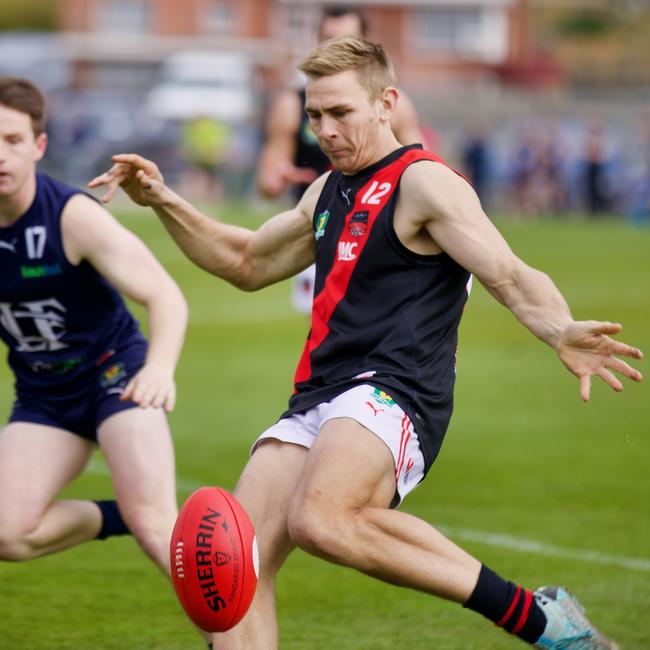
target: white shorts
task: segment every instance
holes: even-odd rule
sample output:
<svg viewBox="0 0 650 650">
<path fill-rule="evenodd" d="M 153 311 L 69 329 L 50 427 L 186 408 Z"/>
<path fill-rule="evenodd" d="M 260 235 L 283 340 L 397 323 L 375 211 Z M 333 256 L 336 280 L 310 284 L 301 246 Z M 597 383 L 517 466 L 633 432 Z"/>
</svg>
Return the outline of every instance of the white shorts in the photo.
<svg viewBox="0 0 650 650">
<path fill-rule="evenodd" d="M 294 414 L 282 419 L 262 433 L 253 446 L 251 454 L 263 440 L 270 438 L 310 448 L 324 423 L 331 419 L 345 417 L 353 419 L 379 437 L 388 447 L 393 457 L 395 470 L 396 494 L 392 506 L 397 506 L 404 498 L 424 477 L 424 459 L 412 421 L 389 395 L 380 389 L 364 384 L 348 390 L 328 402 L 319 404 L 303 413 Z"/>
</svg>

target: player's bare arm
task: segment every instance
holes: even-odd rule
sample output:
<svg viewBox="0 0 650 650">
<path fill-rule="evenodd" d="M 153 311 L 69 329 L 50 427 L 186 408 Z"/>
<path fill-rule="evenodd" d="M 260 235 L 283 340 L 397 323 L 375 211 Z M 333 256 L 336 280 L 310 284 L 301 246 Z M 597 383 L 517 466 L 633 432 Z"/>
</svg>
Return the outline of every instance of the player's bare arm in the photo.
<svg viewBox="0 0 650 650">
<path fill-rule="evenodd" d="M 257 175 L 257 182 L 258 188 L 262 194 L 270 198 L 278 197 L 291 183 L 308 183 L 314 181 L 316 176 L 314 170 L 299 168 L 294 165 L 294 157 L 296 153 L 296 135 L 300 127 L 302 108 L 298 94 L 294 92 L 285 92 L 279 96 L 271 108 L 266 125 L 266 141 L 261 152 Z"/>
<path fill-rule="evenodd" d="M 217 221 L 199 211 L 166 186 L 162 175 L 154 163 L 133 154 L 113 156 L 115 164 L 111 170 L 90 182 L 90 187 L 109 186 L 102 200 L 109 200 L 120 185 L 136 203 L 152 207 L 183 252 L 198 266 L 244 290 L 255 290 L 292 276 L 313 263 L 314 255 L 312 217 L 316 202 L 325 181 L 326 175 L 314 182 L 294 209 L 276 215 L 255 231 Z"/>
<path fill-rule="evenodd" d="M 149 324 L 149 346 L 144 366 L 126 387 L 122 399 L 131 399 L 142 406 L 164 407 L 168 412 L 174 408 L 176 391 L 173 376 L 183 343 L 187 319 L 187 305 L 179 288 L 145 245 L 132 233 L 117 222 L 103 207 L 84 195 L 78 194 L 70 199 L 62 214 L 62 226 L 64 249 L 70 262 L 76 265 L 86 260 L 118 290 L 147 309 Z"/>
<path fill-rule="evenodd" d="M 565 366 L 580 379 L 580 390 L 583 401 L 589 400 L 591 375 L 597 375 L 615 390 L 620 391 L 624 387 L 612 371 L 639 382 L 643 375 L 618 357 L 642 358 L 641 350 L 614 340 L 608 335 L 618 333 L 622 327 L 616 323 L 593 321 L 575 321 L 564 298 L 547 275 L 527 265 L 515 255 L 482 209 L 477 196 L 465 180 L 439 163 L 424 161 L 409 167 L 404 174 L 396 219 L 397 234 L 405 244 L 418 252 L 434 252 L 443 250 L 479 279 L 491 295 L 513 312 L 516 318 L 539 338 L 555 349 Z M 430 236 L 429 251 L 417 250 L 428 245 L 422 237 L 424 231 Z"/>
</svg>

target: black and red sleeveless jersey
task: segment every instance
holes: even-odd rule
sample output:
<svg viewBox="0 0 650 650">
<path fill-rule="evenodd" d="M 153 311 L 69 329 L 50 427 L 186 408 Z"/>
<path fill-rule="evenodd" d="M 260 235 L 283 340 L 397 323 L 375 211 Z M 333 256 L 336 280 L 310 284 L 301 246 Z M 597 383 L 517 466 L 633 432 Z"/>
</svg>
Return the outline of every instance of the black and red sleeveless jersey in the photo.
<svg viewBox="0 0 650 650">
<path fill-rule="evenodd" d="M 428 470 L 438 452 L 452 412 L 457 330 L 467 295 L 468 272 L 446 254 L 422 255 L 410 251 L 399 240 L 394 228 L 394 216 L 401 176 L 407 166 L 422 160 L 444 161 L 416 145 L 398 149 L 378 162 L 354 175 L 332 172 L 326 181 L 315 210 L 316 276 L 311 328 L 295 377 L 295 390 L 285 415 L 304 410 L 329 399 L 358 383 L 370 384 L 387 391 L 413 420 Z"/>
</svg>

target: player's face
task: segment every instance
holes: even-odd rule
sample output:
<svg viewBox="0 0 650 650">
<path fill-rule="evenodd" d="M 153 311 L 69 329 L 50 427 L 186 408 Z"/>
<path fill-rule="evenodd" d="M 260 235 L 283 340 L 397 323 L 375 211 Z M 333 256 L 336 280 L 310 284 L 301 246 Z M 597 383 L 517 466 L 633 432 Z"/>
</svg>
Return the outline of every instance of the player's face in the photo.
<svg viewBox="0 0 650 650">
<path fill-rule="evenodd" d="M 19 192 L 35 172 L 36 162 L 42 158 L 44 154 L 47 140 L 45 134 L 40 134 L 37 138 L 34 135 L 30 116 L 0 104 L 0 198 L 9 197 Z"/>
<path fill-rule="evenodd" d="M 319 142 L 320 147 L 329 159 L 334 168 L 346 174 L 354 174 L 387 154 L 385 132 L 386 128 L 390 133 L 390 113 L 384 100 L 371 100 L 367 90 L 359 82 L 356 74 L 352 69 L 344 72 L 309 80 L 306 89 L 306 111 L 309 117 L 310 125 Z"/>
</svg>

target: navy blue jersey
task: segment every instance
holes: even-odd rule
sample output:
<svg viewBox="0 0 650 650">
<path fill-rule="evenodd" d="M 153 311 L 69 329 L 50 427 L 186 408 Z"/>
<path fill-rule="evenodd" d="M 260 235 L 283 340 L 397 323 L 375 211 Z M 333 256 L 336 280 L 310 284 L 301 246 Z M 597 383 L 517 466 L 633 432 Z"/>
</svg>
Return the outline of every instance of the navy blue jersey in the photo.
<svg viewBox="0 0 650 650">
<path fill-rule="evenodd" d="M 309 122 L 309 118 L 305 110 L 306 93 L 304 88 L 298 92 L 299 97 L 301 114 L 299 127 L 295 138 L 296 152 L 294 158 L 294 163 L 297 167 L 314 169 L 320 175 L 331 169 L 330 161 L 321 149 L 317 139 L 310 126 Z M 292 188 L 292 192 L 297 201 L 300 199 L 310 184 L 297 184 Z"/>
<path fill-rule="evenodd" d="M 329 399 L 359 382 L 371 384 L 388 392 L 413 420 L 428 470 L 438 452 L 452 411 L 458 326 L 467 296 L 469 273 L 446 254 L 421 255 L 408 250 L 399 240 L 394 228 L 394 215 L 401 175 L 407 166 L 421 160 L 443 161 L 416 144 L 398 150 L 355 175 L 347 176 L 335 171 L 328 177 L 317 203 L 314 216 L 314 230 L 316 242 L 316 276 L 311 328 L 295 377 L 295 391 L 286 414 L 302 411 Z"/>
<path fill-rule="evenodd" d="M 38 174 L 34 201 L 25 214 L 10 226 L 0 228 L 0 336 L 9 348 L 8 362 L 15 374 L 18 387 L 54 387 L 83 376 L 84 371 L 93 366 L 112 350 L 144 340 L 118 292 L 85 260 L 75 266 L 68 261 L 63 249 L 61 229 L 61 216 L 68 199 L 81 191 L 63 184 L 43 174 Z"/>
</svg>

